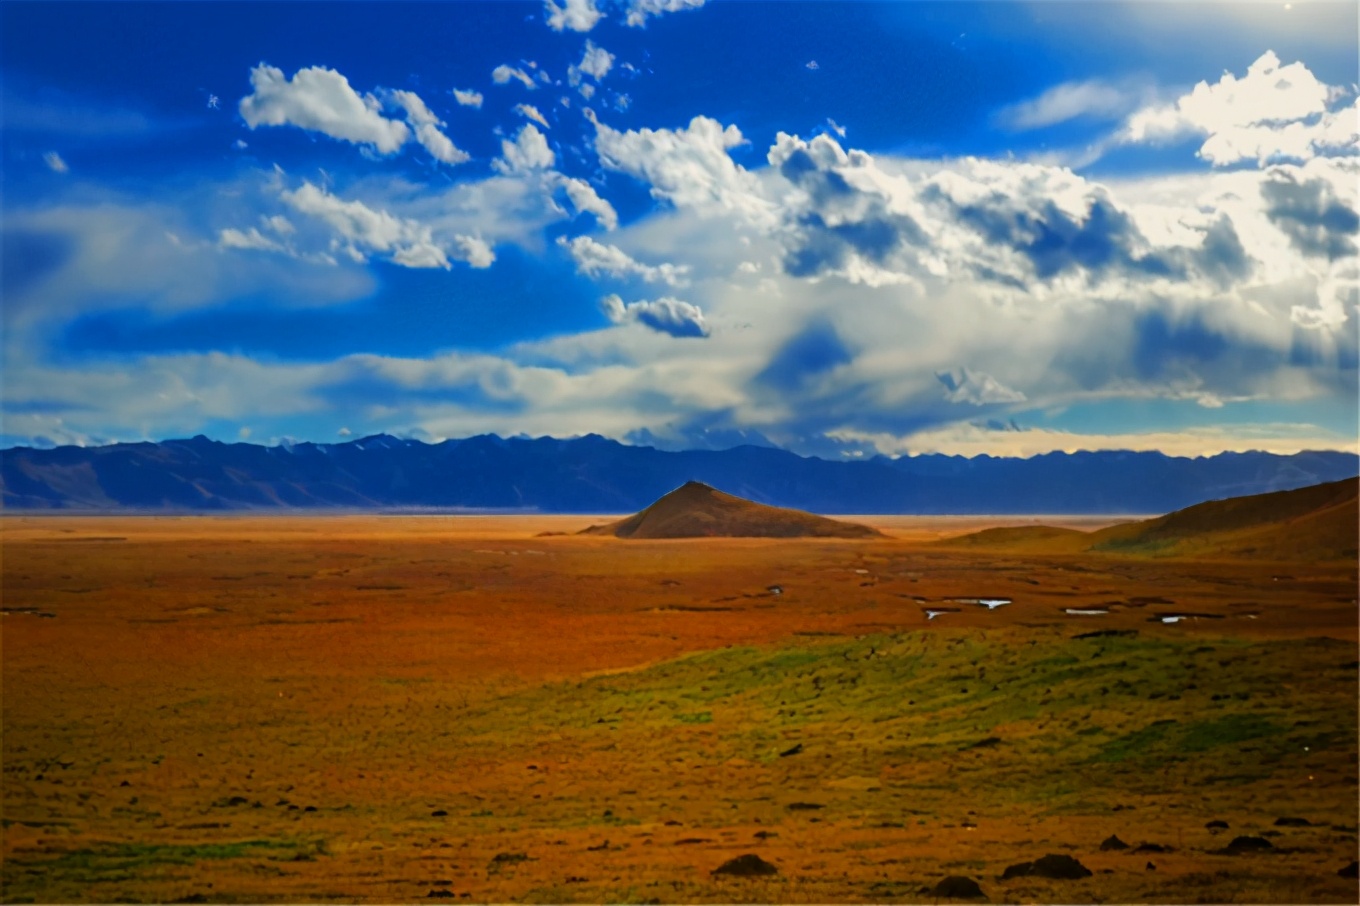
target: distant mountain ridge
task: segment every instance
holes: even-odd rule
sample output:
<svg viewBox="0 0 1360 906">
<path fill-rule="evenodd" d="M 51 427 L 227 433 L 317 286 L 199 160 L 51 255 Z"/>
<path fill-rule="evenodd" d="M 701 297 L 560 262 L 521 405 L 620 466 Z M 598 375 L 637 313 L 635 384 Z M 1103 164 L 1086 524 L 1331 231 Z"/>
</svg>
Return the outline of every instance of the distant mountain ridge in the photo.
<svg viewBox="0 0 1360 906">
<path fill-rule="evenodd" d="M 742 446 L 720 451 L 671 452 L 625 445 L 593 434 L 573 439 L 476 437 L 433 444 L 377 435 L 338 444 L 301 443 L 275 447 L 214 441 L 207 438 L 50 449 L 14 448 L 0 451 L 0 497 L 6 510 L 228 510 L 294 508 L 509 508 L 568 513 L 634 513 L 689 480 L 698 480 L 755 502 L 822 513 L 903 514 L 1164 513 L 1208 500 L 1292 489 L 1360 474 L 1356 454 L 1328 451 L 1292 454 L 1232 453 L 1194 459 L 1131 451 L 1052 453 L 1026 459 L 932 455 L 833 462 L 766 447 Z"/>
</svg>

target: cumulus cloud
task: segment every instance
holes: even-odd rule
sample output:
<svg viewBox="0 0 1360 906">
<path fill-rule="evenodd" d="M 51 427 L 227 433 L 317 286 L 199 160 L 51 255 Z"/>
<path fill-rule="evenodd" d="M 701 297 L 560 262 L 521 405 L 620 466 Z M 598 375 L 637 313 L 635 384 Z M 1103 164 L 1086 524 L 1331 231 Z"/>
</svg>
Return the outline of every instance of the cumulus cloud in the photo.
<svg viewBox="0 0 1360 906">
<path fill-rule="evenodd" d="M 569 240 L 565 237 L 558 237 L 557 244 L 569 252 L 576 264 L 578 272 L 593 277 L 604 275 L 615 277 L 636 277 L 650 283 L 664 283 L 673 287 L 686 286 L 690 266 L 665 263 L 653 266 L 638 262 L 616 246 L 601 243 L 586 235 Z"/>
<path fill-rule="evenodd" d="M 628 0 L 625 20 L 627 25 L 634 27 L 644 27 L 648 18 L 660 16 L 664 14 L 700 8 L 704 5 L 705 0 Z"/>
<path fill-rule="evenodd" d="M 548 144 L 546 137 L 532 124 L 526 124 L 519 131 L 513 139 L 502 139 L 502 156 L 492 163 L 497 171 L 507 175 L 551 168 L 555 162 L 555 156 Z"/>
<path fill-rule="evenodd" d="M 280 198 L 296 211 L 325 223 L 334 231 L 336 249 L 356 261 L 364 261 L 368 254 L 379 253 L 393 263 L 412 268 L 451 268 L 449 254 L 476 267 L 488 267 L 494 259 L 489 247 L 478 238 L 460 235 L 452 237 L 448 247 L 436 240 L 432 227 L 412 219 L 397 217 L 384 210 L 374 210 L 358 200 L 346 201 L 309 182 L 305 182 L 299 189 L 282 191 Z"/>
<path fill-rule="evenodd" d="M 482 106 L 484 98 L 480 92 L 473 90 L 465 90 L 454 88 L 452 93 L 457 103 L 462 106 L 477 108 Z"/>
<path fill-rule="evenodd" d="M 693 304 L 670 297 L 664 297 L 654 300 L 643 300 L 625 304 L 617 294 L 611 294 L 601 300 L 601 309 L 614 324 L 638 323 L 655 331 L 679 338 L 701 338 L 710 335 L 701 310 Z"/>
<path fill-rule="evenodd" d="M 1017 131 L 1039 129 L 1076 119 L 1118 120 L 1148 101 L 1148 88 L 1126 84 L 1117 84 L 1098 79 L 1062 83 L 1045 91 L 1037 97 L 1004 108 L 997 113 L 996 121 L 1006 128 Z"/>
<path fill-rule="evenodd" d="M 1355 154 L 1360 143 L 1356 133 L 1356 105 L 1333 109 L 1328 103 L 1336 95 L 1301 62 L 1283 64 L 1275 53 L 1268 51 L 1250 65 L 1244 78 L 1226 72 L 1217 83 L 1199 82 L 1191 92 L 1170 103 L 1147 106 L 1130 116 L 1116 141 L 1133 143 L 1174 141 L 1198 135 L 1205 138 L 1197 154 L 1216 167 L 1252 160 L 1261 164 L 1280 159 L 1306 160 L 1321 154 Z"/>
<path fill-rule="evenodd" d="M 560 7 L 554 0 L 544 0 L 548 26 L 556 31 L 569 30 L 579 32 L 588 32 L 598 23 L 603 16 L 597 5 L 596 0 L 565 0 Z"/>
<path fill-rule="evenodd" d="M 954 403 L 967 403 L 977 406 L 1023 402 L 1026 398 L 1024 394 L 1004 385 L 990 374 L 962 369 L 936 373 L 936 378 L 945 388 L 944 399 Z"/>
<path fill-rule="evenodd" d="M 528 104 L 520 103 L 515 106 L 514 111 L 518 114 L 524 117 L 540 124 L 546 128 L 551 128 L 549 123 L 540 111 L 535 107 Z"/>
<path fill-rule="evenodd" d="M 595 148 L 601 162 L 607 168 L 626 173 L 648 184 L 652 196 L 680 206 L 715 212 L 737 213 L 755 222 L 770 223 L 773 216 L 773 206 L 761 196 L 755 178 L 731 159 L 727 151 L 745 141 L 736 125 L 724 126 L 711 118 L 697 116 L 683 129 L 648 129 L 618 131 L 601 122 L 590 112 L 590 117 L 596 128 Z"/>
<path fill-rule="evenodd" d="M 383 154 L 393 154 L 409 139 L 410 131 L 406 123 L 382 116 L 380 101 L 372 94 L 359 95 L 342 74 L 326 67 L 310 67 L 298 70 L 290 80 L 281 69 L 261 63 L 252 70 L 250 78 L 253 91 L 239 102 L 239 112 L 249 127 L 292 125 L 356 144 L 366 145 Z"/>
<path fill-rule="evenodd" d="M 69 172 L 69 167 L 62 157 L 55 151 L 44 153 L 43 158 L 44 164 L 52 171 L 59 174 L 64 174 Z"/>
<path fill-rule="evenodd" d="M 533 78 L 522 69 L 503 64 L 496 67 L 492 73 L 493 82 L 498 85 L 506 85 L 512 80 L 518 81 L 531 91 L 537 88 L 537 84 Z"/>
</svg>

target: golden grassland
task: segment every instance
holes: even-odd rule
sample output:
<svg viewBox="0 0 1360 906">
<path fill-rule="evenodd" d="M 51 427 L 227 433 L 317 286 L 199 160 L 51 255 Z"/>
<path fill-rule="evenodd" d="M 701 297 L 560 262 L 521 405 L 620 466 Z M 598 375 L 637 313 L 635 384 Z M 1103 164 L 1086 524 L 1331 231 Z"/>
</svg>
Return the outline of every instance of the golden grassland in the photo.
<svg viewBox="0 0 1360 906">
<path fill-rule="evenodd" d="M 1358 882 L 1337 875 L 1358 849 L 1356 562 L 1132 556 L 1129 552 L 994 549 L 949 539 L 990 525 L 1031 526 L 1034 520 L 863 518 L 888 538 L 640 541 L 574 535 L 591 517 L 7 517 L 3 518 L 3 901 L 411 901 L 443 896 L 472 902 L 934 902 L 933 886 L 947 874 L 975 877 L 992 902 L 1356 902 Z M 1094 873 L 1085 879 L 999 878 L 1007 866 L 1050 853 L 1072 854 Z M 748 852 L 780 869 L 770 878 L 726 878 L 712 870 Z M 1237 835 L 1265 838 L 1268 850 L 1232 850 Z M 995 610 L 951 599 L 1010 598 Z M 1066 528 L 1100 529 L 1101 521 L 1071 520 Z M 1112 834 L 1131 848 L 1101 850 Z"/>
</svg>

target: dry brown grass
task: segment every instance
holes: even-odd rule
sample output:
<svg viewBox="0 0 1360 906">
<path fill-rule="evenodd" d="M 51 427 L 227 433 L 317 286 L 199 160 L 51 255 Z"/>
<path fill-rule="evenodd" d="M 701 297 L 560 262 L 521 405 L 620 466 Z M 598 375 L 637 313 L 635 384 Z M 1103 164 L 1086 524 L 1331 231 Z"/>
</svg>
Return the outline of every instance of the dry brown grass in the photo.
<svg viewBox="0 0 1360 906">
<path fill-rule="evenodd" d="M 1161 902 L 1340 902 L 1354 899 L 1356 886 L 1335 876 L 1356 850 L 1356 565 L 973 553 L 918 543 L 978 526 L 976 520 L 879 520 L 892 539 L 631 541 L 536 534 L 584 528 L 590 517 L 232 517 L 222 518 L 8 518 L 3 521 L 3 900 L 412 900 L 444 888 L 473 901 L 930 901 L 921 891 L 949 873 L 977 876 L 993 900 Z M 1224 840 L 1202 827 L 1212 816 L 1247 834 L 1294 813 L 1319 826 L 1283 829 L 1270 856 L 1213 856 Z M 1052 851 L 1074 853 L 1097 874 L 1082 882 L 995 879 L 1006 865 Z M 710 870 L 742 852 L 757 852 L 782 869 L 773 880 L 715 880 Z M 1103 687 L 1125 677 L 1140 692 L 1104 702 L 1068 661 L 1128 664 L 1100 678 Z M 1011 597 L 1015 602 L 992 612 L 972 604 L 929 622 L 923 608 L 956 597 Z M 1109 834 L 1173 846 L 1168 854 L 1101 853 L 1096 845 Z M 1094 629 L 1137 630 L 1137 638 L 1073 642 L 1070 636 Z M 1166 625 L 1147 619 L 1172 610 L 1222 616 Z M 1067 617 L 1062 609 L 1104 606 L 1107 617 Z M 1158 719 L 1177 720 L 1172 732 L 1149 729 Z M 965 750 L 990 735 L 1005 744 Z M 799 800 L 825 808 L 790 812 Z"/>
</svg>

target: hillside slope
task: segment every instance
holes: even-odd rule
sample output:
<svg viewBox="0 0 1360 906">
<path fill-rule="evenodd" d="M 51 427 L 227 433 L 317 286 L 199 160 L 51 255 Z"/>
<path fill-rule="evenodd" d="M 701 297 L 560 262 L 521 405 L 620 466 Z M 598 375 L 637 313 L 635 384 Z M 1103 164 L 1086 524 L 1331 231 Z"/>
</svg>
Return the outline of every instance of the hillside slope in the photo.
<svg viewBox="0 0 1360 906">
<path fill-rule="evenodd" d="M 1154 556 L 1251 558 L 1271 560 L 1354 560 L 1360 552 L 1360 506 L 1358 502 L 1359 480 L 1352 478 L 1293 490 L 1210 501 L 1148 520 L 1118 525 L 1090 533 L 1043 526 L 993 529 L 951 540 L 948 544 L 1013 552 L 1052 553 L 1104 552 Z"/>
<path fill-rule="evenodd" d="M 861 538 L 881 536 L 879 532 L 869 527 L 830 519 L 802 511 L 768 506 L 724 493 L 700 482 L 690 481 L 634 515 L 618 522 L 588 528 L 581 533 L 611 535 L 622 538 L 665 539 L 707 537 L 762 537 L 789 538 L 796 537 Z"/>
</svg>

